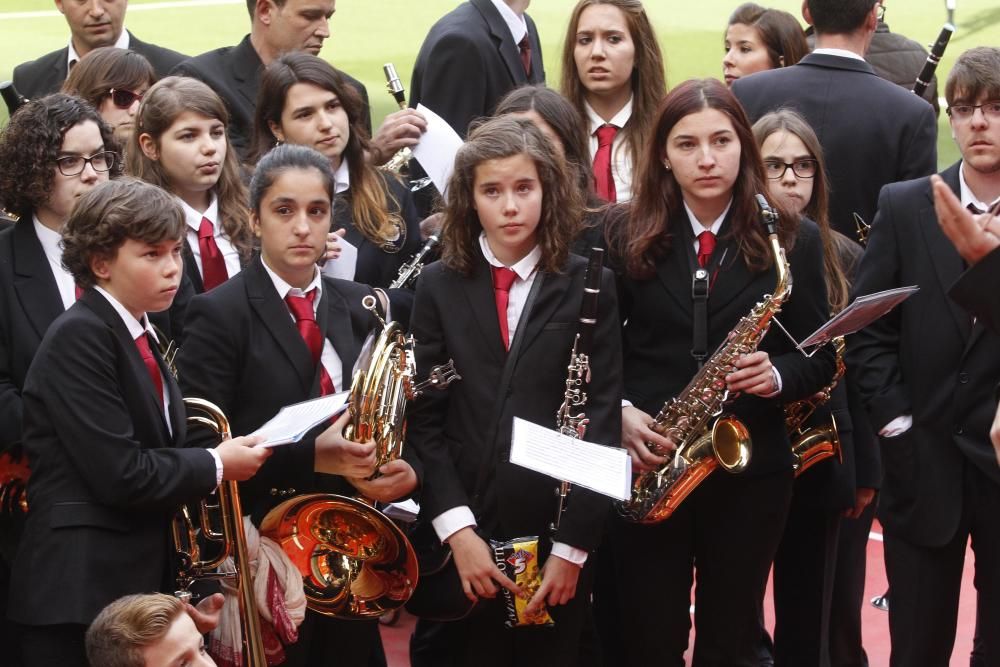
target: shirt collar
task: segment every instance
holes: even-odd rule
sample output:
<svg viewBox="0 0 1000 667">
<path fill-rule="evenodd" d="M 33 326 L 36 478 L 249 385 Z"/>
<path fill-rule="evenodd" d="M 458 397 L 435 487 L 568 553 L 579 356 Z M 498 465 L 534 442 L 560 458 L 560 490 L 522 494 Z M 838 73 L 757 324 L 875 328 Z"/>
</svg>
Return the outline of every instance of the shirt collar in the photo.
<svg viewBox="0 0 1000 667">
<path fill-rule="evenodd" d="M 813 50 L 813 54 L 829 55 L 859 60 L 864 62 L 864 58 L 855 52 L 842 49 L 832 48 L 817 48 Z"/>
<path fill-rule="evenodd" d="M 691 210 L 686 202 L 684 202 L 684 207 L 691 225 L 695 240 L 706 229 Z M 711 231 L 713 235 L 718 236 L 722 225 L 732 205 L 732 198 L 719 217 L 715 220 L 707 231 Z"/>
<path fill-rule="evenodd" d="M 966 181 L 964 174 L 965 164 L 963 160 L 962 166 L 959 169 L 960 199 L 963 207 L 966 208 L 971 204 L 981 211 L 987 211 L 991 206 L 1000 200 L 999 198 L 990 203 L 980 201 L 971 190 Z"/>
<path fill-rule="evenodd" d="M 290 294 L 293 296 L 304 296 L 313 289 L 317 289 L 317 293 L 313 303 L 314 309 L 318 306 L 322 293 L 322 282 L 320 272 L 318 268 L 314 268 L 314 276 L 310 284 L 304 289 L 297 288 L 292 286 L 285 281 L 269 267 L 266 261 L 261 256 L 261 262 L 264 268 L 271 280 L 280 298 L 283 300 Z"/>
<path fill-rule="evenodd" d="M 71 36 L 68 44 L 67 63 L 67 72 L 71 69 L 76 62 L 80 60 L 80 57 L 76 51 Z M 130 45 L 130 36 L 128 32 L 123 26 L 121 33 L 119 37 L 113 46 L 116 48 L 124 49 L 128 49 Z"/>
<path fill-rule="evenodd" d="M 634 95 L 633 94 L 619 112 L 614 115 L 610 121 L 606 122 L 594 110 L 588 102 L 584 101 L 585 110 L 590 126 L 590 134 L 594 134 L 599 127 L 606 125 L 612 125 L 620 129 L 627 123 L 631 116 L 633 108 Z"/>
<path fill-rule="evenodd" d="M 491 266 L 499 268 L 510 268 L 523 281 L 528 280 L 534 272 L 541 257 L 541 251 L 539 246 L 537 245 L 523 258 L 513 265 L 508 267 L 499 260 L 498 260 L 488 244 L 485 232 L 481 232 L 479 239 L 481 249 L 484 256 L 487 261 Z"/>
<path fill-rule="evenodd" d="M 47 227 L 38 220 L 37 216 L 33 215 L 33 226 L 37 237 L 42 247 L 44 253 L 49 261 L 57 264 L 61 263 L 62 248 L 60 244 L 62 239 L 61 234 Z"/>
<path fill-rule="evenodd" d="M 185 220 L 188 227 L 197 233 L 200 229 L 202 217 L 207 218 L 213 225 L 214 234 L 219 232 L 218 200 L 217 197 L 213 192 L 209 205 L 203 214 L 194 209 L 179 197 L 177 199 L 180 203 L 185 216 Z"/>
<path fill-rule="evenodd" d="M 134 340 L 144 333 L 150 334 L 156 344 L 160 344 L 158 338 L 147 317 L 143 313 L 142 321 L 138 320 L 113 296 L 106 290 L 99 286 L 95 286 L 95 290 L 105 298 L 119 315 L 127 328 L 132 339 Z"/>
<path fill-rule="evenodd" d="M 350 177 L 348 160 L 345 153 L 343 154 L 339 165 L 334 175 L 335 179 L 335 195 L 345 191 L 347 191 L 350 187 Z"/>
<path fill-rule="evenodd" d="M 523 16 L 516 13 L 502 0 L 492 0 L 493 4 L 501 15 L 511 34 L 515 44 L 519 44 L 526 35 L 528 31 L 526 22 Z"/>
</svg>

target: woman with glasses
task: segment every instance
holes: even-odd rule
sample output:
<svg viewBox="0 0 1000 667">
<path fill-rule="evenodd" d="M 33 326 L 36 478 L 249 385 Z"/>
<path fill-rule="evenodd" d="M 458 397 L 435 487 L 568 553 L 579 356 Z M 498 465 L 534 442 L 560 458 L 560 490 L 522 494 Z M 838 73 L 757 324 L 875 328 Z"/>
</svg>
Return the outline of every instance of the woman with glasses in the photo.
<svg viewBox="0 0 1000 667">
<path fill-rule="evenodd" d="M 773 574 L 775 625 L 773 653 L 774 665 L 816 666 L 824 664 L 855 664 L 842 658 L 853 644 L 854 655 L 860 651 L 860 634 L 850 641 L 852 626 L 860 630 L 861 590 L 852 584 L 863 583 L 864 570 L 846 565 L 864 560 L 865 539 L 849 539 L 837 544 L 843 517 L 857 519 L 864 513 L 866 520 L 842 525 L 844 530 L 867 536 L 873 513 L 864 511 L 872 503 L 879 480 L 878 462 L 872 460 L 877 443 L 858 404 L 852 378 L 844 377 L 833 390 L 831 400 L 818 408 L 806 423 L 806 428 L 829 426 L 832 415 L 841 445 L 841 458 L 830 458 L 813 466 L 796 479 L 788 517 L 775 559 Z M 783 203 L 791 214 L 815 222 L 824 248 L 823 266 L 831 316 L 847 306 L 851 279 L 862 248 L 830 227 L 827 209 L 829 197 L 821 146 L 815 132 L 799 114 L 788 109 L 765 114 L 753 127 L 756 142 L 760 145 L 770 196 Z M 762 629 L 762 647 L 769 647 L 766 632 Z M 829 644 L 830 654 L 822 653 Z"/>
<path fill-rule="evenodd" d="M 157 79 L 152 66 L 145 57 L 134 51 L 112 47 L 101 47 L 90 52 L 75 65 L 61 88 L 61 92 L 82 98 L 96 108 L 103 118 L 111 127 L 117 140 L 123 147 L 127 145 L 133 131 L 135 118 L 143 95 Z"/>
<path fill-rule="evenodd" d="M 775 9 L 767 9 L 753 2 L 740 5 L 731 15 L 725 32 L 723 68 L 725 82 L 728 87 L 737 79 L 757 72 L 794 65 L 810 51 L 805 34 L 797 19 L 788 12 Z"/>
<path fill-rule="evenodd" d="M 60 93 L 30 102 L 13 115 L 0 137 L 0 207 L 20 217 L 17 223 L 0 233 L 0 454 L 21 461 L 22 411 L 21 395 L 28 369 L 45 333 L 54 320 L 76 301 L 77 293 L 71 274 L 62 266 L 61 231 L 79 197 L 118 172 L 117 145 L 111 130 L 94 108 L 82 100 Z M 0 526 L 0 605 L 6 606 L 10 567 L 21 530 L 22 515 L 13 515 L 14 524 Z M 6 620 L 0 620 L 0 640 L 5 647 L 17 646 Z"/>
</svg>

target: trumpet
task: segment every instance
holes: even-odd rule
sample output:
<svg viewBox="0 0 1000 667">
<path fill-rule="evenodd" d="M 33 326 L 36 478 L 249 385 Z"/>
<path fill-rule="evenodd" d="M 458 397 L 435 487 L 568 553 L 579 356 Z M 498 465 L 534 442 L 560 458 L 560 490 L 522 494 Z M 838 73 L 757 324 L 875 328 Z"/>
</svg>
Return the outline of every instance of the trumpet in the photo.
<svg viewBox="0 0 1000 667">
<path fill-rule="evenodd" d="M 196 580 L 211 579 L 235 579 L 237 584 L 239 611 L 241 623 L 243 667 L 267 667 L 267 661 L 263 645 L 243 522 L 243 514 L 237 481 L 226 481 L 217 488 L 215 505 L 202 500 L 197 529 L 188 507 L 184 506 L 174 519 L 172 526 L 172 534 L 180 565 L 177 581 L 179 588 L 174 595 L 186 602 L 191 599 L 190 587 Z M 184 403 L 192 414 L 188 418 L 189 423 L 204 426 L 216 433 L 223 442 L 231 437 L 229 421 L 219 407 L 208 401 L 198 398 L 185 398 Z M 219 545 L 218 553 L 213 557 L 203 558 L 198 533 L 202 539 Z M 231 572 L 218 572 L 219 566 L 231 556 L 235 570 Z M 216 528 L 212 520 L 213 514 L 220 516 L 221 526 Z"/>
<path fill-rule="evenodd" d="M 389 285 L 389 289 L 394 289 L 406 287 L 415 280 L 422 270 L 425 258 L 432 249 L 437 246 L 439 242 L 439 238 L 436 234 L 432 234 L 427 240 L 424 245 L 407 263 L 400 267 L 397 278 Z"/>
</svg>

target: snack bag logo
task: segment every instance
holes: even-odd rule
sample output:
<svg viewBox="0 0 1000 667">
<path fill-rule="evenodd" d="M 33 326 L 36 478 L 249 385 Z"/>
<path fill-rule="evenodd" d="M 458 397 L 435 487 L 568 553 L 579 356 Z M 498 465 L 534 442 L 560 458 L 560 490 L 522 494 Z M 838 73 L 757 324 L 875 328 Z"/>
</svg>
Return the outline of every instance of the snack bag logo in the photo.
<svg viewBox="0 0 1000 667">
<path fill-rule="evenodd" d="M 528 562 L 534 558 L 534 554 L 523 549 L 518 549 L 505 560 L 514 567 L 515 575 L 518 575 L 524 572 L 527 567 Z"/>
</svg>

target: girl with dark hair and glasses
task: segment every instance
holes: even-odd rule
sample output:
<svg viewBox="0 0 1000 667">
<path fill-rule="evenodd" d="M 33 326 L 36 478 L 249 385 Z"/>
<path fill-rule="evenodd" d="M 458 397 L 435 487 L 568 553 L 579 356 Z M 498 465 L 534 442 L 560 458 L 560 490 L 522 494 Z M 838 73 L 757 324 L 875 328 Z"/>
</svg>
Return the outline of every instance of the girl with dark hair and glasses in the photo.
<svg viewBox="0 0 1000 667">
<path fill-rule="evenodd" d="M 140 100 L 156 80 L 154 69 L 145 57 L 134 51 L 112 47 L 101 47 L 90 52 L 74 66 L 61 88 L 61 92 L 79 97 L 87 101 L 97 110 L 112 129 L 116 138 L 124 147 L 131 137 Z"/>
</svg>

